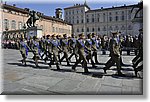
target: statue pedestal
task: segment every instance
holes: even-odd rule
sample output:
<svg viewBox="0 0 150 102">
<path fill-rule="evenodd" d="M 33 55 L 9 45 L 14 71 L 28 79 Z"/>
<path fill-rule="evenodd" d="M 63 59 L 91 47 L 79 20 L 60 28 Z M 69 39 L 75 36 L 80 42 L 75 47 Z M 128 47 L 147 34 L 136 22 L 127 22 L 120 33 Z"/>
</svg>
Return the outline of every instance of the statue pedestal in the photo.
<svg viewBox="0 0 150 102">
<path fill-rule="evenodd" d="M 28 38 L 32 37 L 32 39 L 34 35 L 35 36 L 38 38 L 41 38 L 43 35 L 42 29 L 37 27 L 29 27 L 31 28 L 27 28 L 27 33 L 26 37 Z"/>
</svg>

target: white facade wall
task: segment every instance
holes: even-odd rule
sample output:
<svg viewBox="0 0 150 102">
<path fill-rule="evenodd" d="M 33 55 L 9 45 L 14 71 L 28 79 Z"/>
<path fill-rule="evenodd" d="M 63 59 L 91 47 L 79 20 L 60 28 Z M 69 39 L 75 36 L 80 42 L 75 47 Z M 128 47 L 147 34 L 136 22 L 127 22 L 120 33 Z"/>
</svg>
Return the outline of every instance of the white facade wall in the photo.
<svg viewBox="0 0 150 102">
<path fill-rule="evenodd" d="M 80 7 L 74 7 L 69 9 L 65 9 L 65 14 L 68 13 L 65 17 L 64 16 L 65 20 L 73 24 L 73 30 L 76 35 L 77 35 L 84 32 L 86 34 L 91 33 L 95 33 L 99 35 L 104 35 L 104 34 L 109 36 L 111 33 L 111 31 L 122 31 L 120 32 L 124 35 L 128 35 L 129 34 L 135 36 L 133 35 L 137 35 L 133 32 L 139 30 L 139 27 L 137 30 L 136 27 L 132 27 L 135 25 L 132 22 L 133 19 L 136 11 L 137 11 L 137 9 L 133 9 L 135 10 L 131 13 L 132 6 L 130 6 L 114 7 L 105 9 L 105 8 L 94 10 L 89 10 L 86 6 L 82 7 L 84 6 Z M 140 16 L 142 16 L 142 13 L 137 14 Z M 74 14 L 68 12 L 73 12 L 74 10 Z M 84 20 L 84 22 L 81 21 Z M 79 23 L 76 22 L 79 21 Z M 82 9 L 82 13 L 81 11 Z"/>
</svg>

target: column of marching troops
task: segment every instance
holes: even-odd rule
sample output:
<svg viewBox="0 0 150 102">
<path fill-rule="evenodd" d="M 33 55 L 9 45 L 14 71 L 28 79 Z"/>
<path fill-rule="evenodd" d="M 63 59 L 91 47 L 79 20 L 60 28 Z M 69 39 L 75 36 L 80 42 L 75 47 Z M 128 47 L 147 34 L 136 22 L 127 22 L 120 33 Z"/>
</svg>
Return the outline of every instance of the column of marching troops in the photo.
<svg viewBox="0 0 150 102">
<path fill-rule="evenodd" d="M 98 57 L 98 51 L 100 43 L 98 39 L 97 38 L 96 34 L 92 33 L 93 34 L 88 34 L 86 38 L 85 37 L 83 33 L 78 35 L 78 38 L 76 37 L 72 34 L 71 37 L 67 37 L 67 36 L 65 33 L 62 38 L 62 36 L 53 34 L 52 36 L 48 35 L 43 37 L 40 39 L 36 38 L 36 36 L 35 36 L 31 39 L 27 40 L 27 39 L 22 37 L 19 42 L 20 47 L 20 51 L 23 59 L 21 60 L 23 65 L 27 66 L 26 65 L 26 60 L 28 56 L 28 52 L 31 51 L 33 54 L 34 55 L 32 59 L 34 60 L 36 67 L 39 67 L 38 63 L 38 59 L 39 61 L 41 59 L 45 61 L 46 64 L 47 62 L 50 68 L 51 66 L 52 65 L 56 65 L 57 70 L 61 70 L 60 69 L 61 62 L 65 60 L 67 62 L 67 66 L 70 66 L 71 60 L 74 55 L 75 57 L 76 62 L 75 63 L 72 67 L 72 71 L 76 71 L 76 68 L 78 64 L 81 64 L 84 69 L 85 74 L 86 73 L 89 73 L 87 66 L 88 63 L 91 63 L 92 67 L 93 68 L 97 67 L 96 64 L 99 64 Z M 120 76 L 124 76 L 121 71 L 122 62 L 121 51 L 121 40 L 118 32 L 112 32 L 112 36 L 110 40 L 109 39 L 109 44 L 110 58 L 105 65 L 105 68 L 104 66 L 103 70 L 106 75 L 108 69 L 115 64 L 116 64 L 117 70 L 117 74 Z M 140 45 L 138 49 L 138 53 L 134 59 L 132 61 L 135 74 L 136 77 L 139 70 L 140 72 L 143 68 L 143 31 L 141 28 L 139 31 L 139 43 Z M 62 57 L 60 56 L 63 55 Z"/>
</svg>

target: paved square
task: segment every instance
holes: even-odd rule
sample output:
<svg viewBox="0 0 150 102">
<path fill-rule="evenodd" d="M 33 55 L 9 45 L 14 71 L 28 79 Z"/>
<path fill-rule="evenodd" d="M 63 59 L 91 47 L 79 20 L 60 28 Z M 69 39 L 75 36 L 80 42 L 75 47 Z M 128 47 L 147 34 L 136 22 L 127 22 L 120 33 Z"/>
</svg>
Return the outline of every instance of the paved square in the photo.
<svg viewBox="0 0 150 102">
<path fill-rule="evenodd" d="M 3 57 L 3 63 L 2 63 L 4 79 L 3 82 L 3 93 L 1 94 L 46 94 L 51 95 L 60 94 L 64 95 L 65 94 L 113 94 L 111 95 L 118 94 L 142 94 L 143 92 L 142 81 L 144 81 L 140 78 L 132 77 L 134 76 L 134 72 L 130 62 L 135 56 L 131 55 L 132 56 L 123 55 L 123 62 L 129 66 L 122 66 L 122 72 L 126 74 L 129 77 L 121 77 L 115 76 L 116 70 L 115 66 L 114 66 L 109 70 L 107 75 L 104 75 L 102 69 L 109 58 L 109 56 L 107 55 L 101 55 L 101 52 L 99 52 L 99 61 L 100 63 L 97 68 L 92 68 L 90 64 L 88 64 L 89 71 L 92 73 L 88 75 L 82 73 L 83 69 L 79 66 L 77 67 L 77 71 L 76 73 L 71 71 L 71 66 L 66 66 L 66 62 L 63 62 L 61 66 L 60 66 L 62 70 L 60 71 L 55 70 L 55 66 L 50 67 L 41 60 L 40 61 L 40 65 L 39 63 L 40 68 L 36 68 L 32 59 L 32 53 L 29 53 L 29 55 L 27 61 L 27 65 L 26 67 L 21 64 L 20 60 L 22 59 L 19 51 L 18 50 L 6 49 L 2 49 Z M 75 63 L 71 63 L 72 66 Z M 74 59 L 73 57 L 72 62 Z"/>
</svg>

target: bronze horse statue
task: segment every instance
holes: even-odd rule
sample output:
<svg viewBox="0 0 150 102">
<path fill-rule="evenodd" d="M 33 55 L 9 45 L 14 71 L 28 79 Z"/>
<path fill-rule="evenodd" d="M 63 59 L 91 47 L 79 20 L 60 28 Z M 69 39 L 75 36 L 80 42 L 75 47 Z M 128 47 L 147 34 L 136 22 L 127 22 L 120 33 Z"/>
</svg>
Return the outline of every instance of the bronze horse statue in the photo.
<svg viewBox="0 0 150 102">
<path fill-rule="evenodd" d="M 139 2 L 136 6 L 135 4 L 131 11 L 131 14 L 133 12 L 134 8 L 138 8 L 138 9 L 135 14 L 134 18 L 137 18 L 138 13 L 142 10 L 143 10 L 143 1 Z"/>
<path fill-rule="evenodd" d="M 34 10 L 32 12 L 31 10 L 29 14 L 30 16 L 30 17 L 27 21 L 26 23 L 29 28 L 31 27 L 35 27 L 35 23 L 37 19 L 38 21 L 40 18 Z"/>
</svg>

